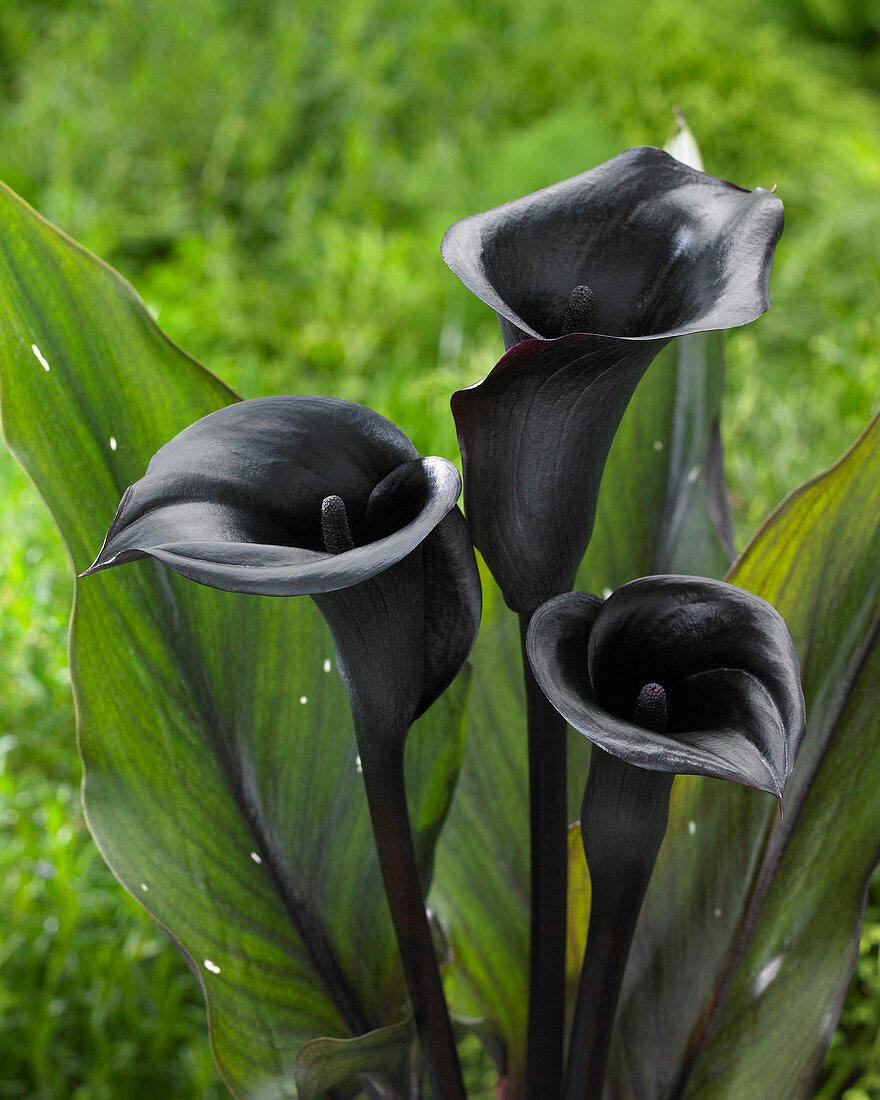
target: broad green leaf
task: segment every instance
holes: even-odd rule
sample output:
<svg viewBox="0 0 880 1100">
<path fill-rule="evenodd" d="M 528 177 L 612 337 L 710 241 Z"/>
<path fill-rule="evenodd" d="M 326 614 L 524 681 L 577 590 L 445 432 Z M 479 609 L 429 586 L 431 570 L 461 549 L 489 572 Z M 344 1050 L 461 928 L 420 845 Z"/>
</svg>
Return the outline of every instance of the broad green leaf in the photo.
<svg viewBox="0 0 880 1100">
<path fill-rule="evenodd" d="M 731 956 L 738 964 L 730 989 L 724 988 L 705 1042 L 692 1047 L 693 1066 L 683 1096 L 745 1100 L 761 1089 L 767 1095 L 808 1098 L 837 1021 L 856 962 L 868 880 L 880 857 L 880 809 L 875 795 L 880 778 L 880 718 L 878 712 L 880 605 L 880 421 L 876 421 L 839 465 L 789 497 L 753 542 L 730 579 L 769 598 L 788 619 L 800 652 L 809 723 L 808 733 L 787 793 L 784 820 L 773 815 L 762 858 Z"/>
<path fill-rule="evenodd" d="M 403 1019 L 406 1000 L 369 828 L 347 699 L 335 669 L 330 636 L 310 600 L 231 596 L 184 581 L 151 562 L 143 562 L 78 582 L 70 648 L 88 818 L 95 840 L 119 880 L 176 939 L 205 990 L 217 1063 L 237 1094 L 294 1095 L 295 1058 L 303 1044 L 317 1037 L 343 1038 Z M 5 438 L 50 507 L 78 572 L 93 559 L 126 485 L 141 476 L 153 452 L 191 421 L 238 398 L 163 335 L 127 283 L 4 189 L 0 194 L 0 390 Z M 413 728 L 407 754 L 411 809 L 422 863 L 426 868 L 453 789 L 462 747 L 466 677 Z"/>
<path fill-rule="evenodd" d="M 631 1100 L 672 1096 L 748 1100 L 756 1096 L 808 1097 L 838 1017 L 856 959 L 866 885 L 880 854 L 880 813 L 873 793 L 880 778 L 876 693 L 880 664 L 876 643 L 880 613 L 880 424 L 876 421 L 840 463 L 790 496 L 769 520 L 732 571 L 730 579 L 771 601 L 789 621 L 801 658 L 809 729 L 785 797 L 785 818 L 779 818 L 772 800 L 731 784 L 689 778 L 676 781 L 670 826 L 639 924 L 618 1023 L 610 1095 Z"/>
<path fill-rule="evenodd" d="M 576 588 L 601 594 L 605 588 L 613 590 L 637 577 L 659 573 L 685 573 L 721 578 L 733 557 L 730 511 L 723 471 L 719 426 L 724 370 L 722 334 L 706 332 L 675 340 L 648 369 L 620 426 L 604 472 L 594 534 L 578 576 Z"/>
<path fill-rule="evenodd" d="M 510 1076 L 521 1074 L 525 1048 L 529 902 L 527 761 L 519 627 L 489 575 L 483 574 L 484 608 L 480 634 L 471 660 L 475 673 L 468 714 L 468 741 L 457 794 L 438 851 L 438 865 L 432 897 L 447 930 L 455 960 L 448 982 L 452 1004 L 459 1013 L 494 1018 L 507 1040 Z M 676 340 L 648 370 L 619 428 L 604 475 L 595 532 L 578 579 L 578 587 L 600 592 L 642 575 L 671 569 L 720 576 L 730 563 L 717 529 L 727 531 L 729 512 L 721 469 L 718 421 L 722 383 L 722 346 L 717 333 Z M 588 745 L 582 735 L 569 732 L 570 816 L 577 819 L 587 773 Z M 569 978 L 577 983 L 579 960 Z"/>
</svg>

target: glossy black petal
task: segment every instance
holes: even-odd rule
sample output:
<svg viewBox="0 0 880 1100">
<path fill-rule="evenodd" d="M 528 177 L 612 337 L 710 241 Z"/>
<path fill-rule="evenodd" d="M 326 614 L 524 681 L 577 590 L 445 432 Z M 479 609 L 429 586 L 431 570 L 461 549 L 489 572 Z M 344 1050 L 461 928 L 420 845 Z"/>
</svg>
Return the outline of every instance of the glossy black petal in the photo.
<svg viewBox="0 0 880 1100">
<path fill-rule="evenodd" d="M 418 549 L 373 578 L 348 588 L 313 596 L 333 634 L 338 666 L 349 693 L 355 715 L 371 728 L 399 732 L 400 736 L 443 693 L 461 669 L 475 641 L 479 625 L 481 602 L 479 577 L 466 523 L 459 509 L 452 510 Z"/>
<path fill-rule="evenodd" d="M 415 714 L 416 718 L 442 694 L 461 669 L 473 646 L 479 629 L 482 599 L 481 586 L 471 537 L 464 515 L 455 507 L 441 522 L 432 534 L 422 545 L 425 581 L 425 670 L 421 697 Z"/>
<path fill-rule="evenodd" d="M 601 748 L 632 765 L 659 771 L 705 775 L 737 781 L 781 796 L 805 730 L 805 714 L 797 654 L 785 621 L 765 600 L 725 582 L 682 576 L 660 576 L 639 579 L 619 589 L 605 602 L 584 593 L 567 593 L 547 602 L 534 615 L 528 633 L 528 651 L 534 674 L 548 698 L 569 723 Z M 638 693 L 646 684 L 661 684 L 667 695 L 668 723 L 665 734 L 646 729 L 634 721 Z"/>
<path fill-rule="evenodd" d="M 365 407 L 329 397 L 265 397 L 228 406 L 191 425 L 156 452 L 144 477 L 126 492 L 97 559 L 86 574 L 150 555 L 190 580 L 227 591 L 284 596 L 334 591 L 376 575 L 417 547 L 455 505 L 461 484 L 454 466 L 443 458 L 420 459 L 411 442 L 391 423 Z M 356 546 L 337 555 L 326 551 L 321 532 L 322 501 L 333 494 L 343 499 Z M 382 491 L 379 484 L 393 475 L 394 494 Z M 372 494 L 383 502 L 367 512 Z"/>
<path fill-rule="evenodd" d="M 448 229 L 440 249 L 446 262 L 472 292 L 493 308 L 519 339 L 560 337 L 574 287 L 588 286 L 592 299 L 590 327 L 573 329 L 636 340 L 738 326 L 755 319 L 769 307 L 768 275 L 783 222 L 782 201 L 761 187 L 751 192 L 685 165 L 660 149 L 646 147 L 629 149 L 600 166 L 535 193 L 461 220 Z"/>
<path fill-rule="evenodd" d="M 454 466 L 443 458 L 420 458 L 410 441 L 389 421 L 358 404 L 326 397 L 266 397 L 229 406 L 191 425 L 158 451 L 143 478 L 127 490 L 98 557 L 86 574 L 149 556 L 197 583 L 232 592 L 279 596 L 314 595 L 333 631 L 341 668 L 354 703 L 372 701 L 371 724 L 376 725 L 381 711 L 403 729 L 446 688 L 463 664 L 475 638 L 481 613 L 479 580 L 467 525 L 455 504 L 462 484 Z"/>
<path fill-rule="evenodd" d="M 484 556 L 511 609 L 526 613 L 556 594 L 570 589 L 592 535 L 602 474 L 613 437 L 640 378 L 665 341 L 624 341 L 577 333 L 554 342 L 529 340 L 515 345 L 480 384 L 453 394 L 452 404 L 463 461 L 466 511 L 475 544 Z"/>
<path fill-rule="evenodd" d="M 591 537 L 601 477 L 613 435 L 645 369 L 669 340 L 685 333 L 736 326 L 755 319 L 769 307 L 769 271 L 783 221 L 782 202 L 763 188 L 750 192 L 690 168 L 659 149 L 631 149 L 603 165 L 537 193 L 460 221 L 448 230 L 441 249 L 448 264 L 468 287 L 497 311 L 508 352 L 484 380 L 455 394 L 452 403 L 465 468 L 465 509 L 476 541 L 512 609 L 525 612 L 569 587 Z"/>
</svg>

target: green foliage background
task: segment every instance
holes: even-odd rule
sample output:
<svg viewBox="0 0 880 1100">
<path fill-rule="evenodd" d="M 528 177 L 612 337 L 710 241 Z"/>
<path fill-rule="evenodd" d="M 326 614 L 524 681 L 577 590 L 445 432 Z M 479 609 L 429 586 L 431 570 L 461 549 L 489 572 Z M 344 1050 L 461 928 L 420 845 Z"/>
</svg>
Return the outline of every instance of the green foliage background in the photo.
<svg viewBox="0 0 880 1100">
<path fill-rule="evenodd" d="M 131 278 L 170 335 L 246 396 L 277 392 L 324 392 L 361 400 L 396 420 L 424 453 L 457 454 L 447 397 L 484 374 L 501 352 L 495 320 L 443 267 L 438 248 L 443 229 L 458 217 L 576 173 L 635 143 L 663 144 L 679 105 L 701 143 L 708 170 L 748 187 L 777 184 L 788 214 L 772 282 L 774 310 L 730 339 L 724 435 L 740 545 L 781 495 L 831 462 L 856 436 L 877 404 L 880 270 L 880 111 L 877 100 L 880 12 L 874 0 L 618 0 L 613 5 L 573 0 L 338 1 L 172 0 L 11 0 L 0 5 L 0 176 L 49 218 Z M 71 572 L 47 514 L 23 475 L 2 455 L 0 621 L 0 1098 L 115 1100 L 158 1095 L 184 1100 L 225 1096 L 211 1066 L 198 987 L 171 944 L 111 879 L 82 823 L 65 646 Z M 880 1098 L 880 884 L 875 883 L 858 971 L 817 1097 Z"/>
</svg>

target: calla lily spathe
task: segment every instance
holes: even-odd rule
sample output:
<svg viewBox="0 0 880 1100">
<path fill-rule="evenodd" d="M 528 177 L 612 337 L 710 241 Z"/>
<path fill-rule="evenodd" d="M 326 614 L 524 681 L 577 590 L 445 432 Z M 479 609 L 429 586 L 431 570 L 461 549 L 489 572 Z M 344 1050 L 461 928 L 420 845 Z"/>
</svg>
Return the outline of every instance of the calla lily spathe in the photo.
<svg viewBox="0 0 880 1100">
<path fill-rule="evenodd" d="M 657 772 L 695 774 L 733 780 L 781 796 L 806 728 L 799 662 L 788 627 L 777 611 L 760 597 L 725 582 L 696 577 L 668 575 L 642 578 L 617 589 L 606 601 L 585 593 L 567 593 L 547 602 L 534 614 L 526 641 L 533 672 L 545 695 L 569 723 L 596 745 L 626 763 Z M 649 684 L 665 693 L 662 722 L 639 722 L 639 710 L 645 713 L 643 690 Z"/>
<path fill-rule="evenodd" d="M 443 258 L 465 285 L 497 312 L 507 347 L 529 338 L 548 340 L 573 332 L 586 332 L 643 341 L 741 325 L 759 317 L 770 305 L 768 286 L 770 267 L 783 222 L 782 201 L 765 189 L 747 190 L 697 170 L 655 147 L 636 147 L 578 176 L 457 222 L 446 231 L 441 247 Z M 588 288 L 573 296 L 574 288 Z"/>
<path fill-rule="evenodd" d="M 466 512 L 475 539 L 512 609 L 523 612 L 570 588 L 592 532 L 602 471 L 620 419 L 648 365 L 671 339 L 689 333 L 740 326 L 757 318 L 769 307 L 769 272 L 784 220 L 781 201 L 767 190 L 748 191 L 694 169 L 656 148 L 636 148 L 572 179 L 456 223 L 445 234 L 441 252 L 450 267 L 473 292 L 497 312 L 508 352 L 484 380 L 455 394 L 452 403 L 464 463 Z"/>
<path fill-rule="evenodd" d="M 396 706 L 416 717 L 441 693 L 459 671 L 473 643 L 479 623 L 480 593 L 473 552 L 464 520 L 455 505 L 461 486 L 455 466 L 441 458 L 421 458 L 404 434 L 381 415 L 352 402 L 322 396 L 281 396 L 256 399 L 227 406 L 190 426 L 156 452 L 143 478 L 126 491 L 99 555 L 86 574 L 149 556 L 197 583 L 228 591 L 277 596 L 313 594 L 331 626 L 344 679 L 359 700 L 372 693 L 377 668 L 385 691 L 403 693 Z M 397 668 L 396 687 L 388 683 L 387 667 Z M 376 609 L 388 609 L 390 617 L 383 625 Z"/>
</svg>

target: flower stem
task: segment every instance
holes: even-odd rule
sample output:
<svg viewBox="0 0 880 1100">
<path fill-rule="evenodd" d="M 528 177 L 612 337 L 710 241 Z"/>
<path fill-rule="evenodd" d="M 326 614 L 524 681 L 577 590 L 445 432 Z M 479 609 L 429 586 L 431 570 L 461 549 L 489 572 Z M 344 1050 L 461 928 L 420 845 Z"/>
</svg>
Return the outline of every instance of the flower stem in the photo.
<svg viewBox="0 0 880 1100">
<path fill-rule="evenodd" d="M 571 1034 L 563 1100 L 601 1100 L 615 1013 L 630 947 L 641 907 L 666 828 L 673 775 L 641 769 L 620 760 L 594 745 L 581 815 L 582 836 L 591 880 L 591 907 L 587 942 Z"/>
<path fill-rule="evenodd" d="M 521 614 L 520 621 L 523 644 L 523 665 L 527 706 L 529 777 L 531 886 L 529 997 L 525 1094 L 528 1100 L 555 1100 L 561 1090 L 564 1019 L 568 816 L 567 799 L 567 759 L 566 722 L 545 697 L 535 680 L 525 650 L 525 636 L 530 614 Z"/>
<path fill-rule="evenodd" d="M 467 1100 L 419 878 L 405 793 L 403 742 L 391 745 L 377 737 L 358 737 L 363 775 L 379 861 L 427 1074 L 434 1100 Z"/>
</svg>

